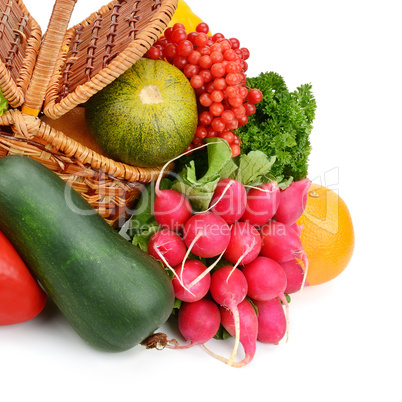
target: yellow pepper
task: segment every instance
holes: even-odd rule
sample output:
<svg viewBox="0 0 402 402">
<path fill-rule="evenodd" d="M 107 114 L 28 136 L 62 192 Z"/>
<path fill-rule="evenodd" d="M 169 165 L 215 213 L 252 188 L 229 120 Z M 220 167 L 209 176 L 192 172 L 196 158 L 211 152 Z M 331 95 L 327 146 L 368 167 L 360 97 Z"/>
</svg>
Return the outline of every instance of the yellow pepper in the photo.
<svg viewBox="0 0 402 402">
<path fill-rule="evenodd" d="M 204 21 L 196 15 L 195 15 L 187 3 L 183 0 L 179 0 L 177 9 L 176 9 L 171 21 L 168 25 L 169 27 L 173 25 L 178 22 L 184 24 L 186 29 L 187 33 L 195 31 L 198 24 Z"/>
</svg>

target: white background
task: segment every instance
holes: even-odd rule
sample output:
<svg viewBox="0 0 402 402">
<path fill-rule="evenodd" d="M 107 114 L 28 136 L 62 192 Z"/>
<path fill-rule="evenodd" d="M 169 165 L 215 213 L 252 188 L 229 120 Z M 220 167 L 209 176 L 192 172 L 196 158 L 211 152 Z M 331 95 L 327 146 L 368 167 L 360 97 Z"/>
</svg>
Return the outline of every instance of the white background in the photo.
<svg viewBox="0 0 402 402">
<path fill-rule="evenodd" d="M 248 75 L 253 77 L 263 71 L 275 71 L 283 76 L 291 90 L 304 83 L 312 83 L 318 106 L 314 128 L 311 138 L 313 149 L 310 160 L 310 178 L 338 191 L 349 207 L 353 218 L 356 236 L 355 254 L 347 269 L 336 279 L 326 284 L 305 289 L 301 297 L 293 296 L 290 306 L 290 339 L 276 346 L 259 344 L 253 363 L 241 369 L 230 368 L 209 356 L 200 348 L 178 351 L 155 351 L 139 346 L 121 354 L 107 354 L 91 349 L 73 331 L 50 302 L 40 316 L 26 323 L 0 328 L 0 399 L 5 402 L 22 401 L 38 396 L 44 401 L 141 401 L 168 400 L 182 401 L 221 400 L 306 400 L 313 401 L 390 400 L 402 400 L 399 383 L 401 371 L 401 304 L 399 295 L 401 279 L 401 203 L 400 176 L 402 67 L 400 59 L 402 32 L 398 1 L 342 0 L 331 2 L 315 0 L 248 1 L 228 0 L 187 0 L 193 11 L 209 23 L 212 33 L 221 32 L 228 37 L 237 37 L 251 52 Z M 51 0 L 26 0 L 25 5 L 45 29 L 53 4 Z M 79 0 L 71 22 L 78 23 L 103 5 L 102 1 Z M 213 341 L 208 345 L 220 354 L 229 355 L 233 343 Z M 172 327 L 164 326 L 165 331 L 177 335 Z"/>
</svg>

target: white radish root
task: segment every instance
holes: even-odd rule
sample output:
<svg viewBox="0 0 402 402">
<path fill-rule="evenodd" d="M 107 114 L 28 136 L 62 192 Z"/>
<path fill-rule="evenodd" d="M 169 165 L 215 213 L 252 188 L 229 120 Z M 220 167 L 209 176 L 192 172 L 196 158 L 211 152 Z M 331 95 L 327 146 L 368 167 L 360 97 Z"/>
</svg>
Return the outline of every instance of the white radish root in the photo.
<svg viewBox="0 0 402 402">
<path fill-rule="evenodd" d="M 227 362 L 228 366 L 232 366 L 236 357 L 238 348 L 240 343 L 240 321 L 239 312 L 237 306 L 236 307 L 231 309 L 232 312 L 234 317 L 235 331 L 235 343 L 231 354 Z"/>
<path fill-rule="evenodd" d="M 253 243 L 249 245 L 248 246 L 241 256 L 239 258 L 235 265 L 234 265 L 232 270 L 228 276 L 226 281 L 228 282 L 228 281 L 230 277 L 241 262 L 246 255 L 254 248 L 256 242 L 253 239 Z"/>
<path fill-rule="evenodd" d="M 299 293 L 301 295 L 306 282 L 308 269 L 308 258 L 306 253 L 304 252 L 302 252 L 301 259 L 304 267 L 304 271 L 303 278 L 301 286 Z"/>
<path fill-rule="evenodd" d="M 234 180 L 230 180 L 226 186 L 225 187 L 217 201 L 213 204 L 207 209 L 203 211 L 195 212 L 196 213 L 202 213 L 210 211 L 212 209 L 222 200 L 226 193 L 229 189 L 232 184 L 236 182 Z"/>
<path fill-rule="evenodd" d="M 194 149 L 190 149 L 192 150 L 186 151 L 172 159 L 165 163 L 161 169 L 161 170 L 155 183 L 155 191 L 156 195 L 160 194 L 160 183 L 162 179 L 163 175 L 164 172 L 169 165 L 176 160 L 180 159 L 181 157 L 191 153 L 194 152 Z M 213 144 L 218 144 L 215 142 L 211 142 L 213 143 L 207 143 L 199 146 L 195 149 L 200 149 Z"/>
<path fill-rule="evenodd" d="M 181 286 L 185 289 L 191 293 L 186 287 L 183 282 L 182 280 L 182 276 L 179 277 L 179 276 L 174 269 L 173 269 L 165 258 L 163 254 L 159 249 L 157 246 L 155 249 L 158 255 L 166 266 L 173 274 L 178 280 Z"/>
<path fill-rule="evenodd" d="M 271 189 L 262 188 L 257 186 L 245 185 L 244 186 L 245 188 L 249 188 L 261 191 L 261 192 L 270 193 L 274 193 L 279 186 L 278 186 L 277 182 L 272 182 L 273 184 L 273 189 L 269 190 Z"/>
<path fill-rule="evenodd" d="M 215 353 L 211 350 L 204 345 L 206 344 L 204 344 L 200 346 L 213 357 L 218 360 L 223 362 L 228 365 L 229 359 L 226 358 Z M 234 367 L 238 368 L 243 367 L 248 364 L 251 360 L 252 359 L 248 356 L 247 356 L 240 362 L 232 362 L 231 366 Z"/>
<path fill-rule="evenodd" d="M 218 264 L 222 257 L 225 251 L 223 251 L 215 261 L 200 275 L 196 278 L 189 284 L 189 288 L 193 287 L 195 285 L 201 280 Z"/>
</svg>

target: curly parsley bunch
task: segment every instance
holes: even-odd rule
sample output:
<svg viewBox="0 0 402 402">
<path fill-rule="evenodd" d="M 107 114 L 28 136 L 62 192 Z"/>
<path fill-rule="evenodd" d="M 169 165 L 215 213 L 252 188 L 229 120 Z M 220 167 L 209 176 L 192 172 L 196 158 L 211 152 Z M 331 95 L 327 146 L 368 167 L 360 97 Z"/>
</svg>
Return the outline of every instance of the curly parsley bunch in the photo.
<svg viewBox="0 0 402 402">
<path fill-rule="evenodd" d="M 309 137 L 312 130 L 312 124 L 315 117 L 316 105 L 311 84 L 300 85 L 294 92 L 289 92 L 284 80 L 279 74 L 272 72 L 265 72 L 256 77 L 247 79 L 247 86 L 260 89 L 263 94 L 263 99 L 256 107 L 256 113 L 249 117 L 248 123 L 236 130 L 236 134 L 240 137 L 242 153 L 259 150 L 270 156 L 275 156 L 276 160 L 272 167 L 271 172 L 279 181 L 298 180 L 307 177 L 308 165 L 308 160 L 311 150 L 311 146 Z"/>
</svg>

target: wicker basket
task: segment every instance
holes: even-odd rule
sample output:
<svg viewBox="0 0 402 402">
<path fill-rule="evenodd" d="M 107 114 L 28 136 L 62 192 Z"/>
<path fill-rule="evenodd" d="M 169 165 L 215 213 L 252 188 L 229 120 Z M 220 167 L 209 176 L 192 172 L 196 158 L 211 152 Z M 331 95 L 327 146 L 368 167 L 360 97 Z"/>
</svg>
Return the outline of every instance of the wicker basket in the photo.
<svg viewBox="0 0 402 402">
<path fill-rule="evenodd" d="M 39 26 L 29 13 L 21 0 L 0 0 L 0 87 L 10 106 L 9 110 L 0 117 L 0 158 L 9 154 L 21 154 L 37 160 L 55 172 L 76 190 L 114 227 L 122 224 L 145 184 L 155 180 L 162 167 L 144 168 L 117 162 L 94 150 L 45 123 L 39 118 L 41 114 L 56 119 L 84 103 L 93 95 L 114 80 L 141 58 L 163 32 L 177 7 L 178 0 L 114 0 L 89 16 L 86 20 L 68 29 L 69 22 L 76 0 L 56 0 L 47 30 L 43 36 Z"/>
</svg>

